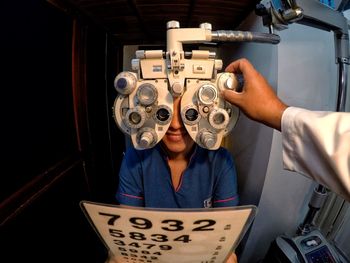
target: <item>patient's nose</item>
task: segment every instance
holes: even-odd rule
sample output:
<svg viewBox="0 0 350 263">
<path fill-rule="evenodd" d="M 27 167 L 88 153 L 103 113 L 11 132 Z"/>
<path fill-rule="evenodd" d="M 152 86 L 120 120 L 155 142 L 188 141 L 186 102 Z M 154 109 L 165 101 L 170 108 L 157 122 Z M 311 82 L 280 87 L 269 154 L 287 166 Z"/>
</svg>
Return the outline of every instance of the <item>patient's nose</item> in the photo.
<svg viewBox="0 0 350 263">
<path fill-rule="evenodd" d="M 180 105 L 181 97 L 176 97 L 178 98 L 174 99 L 173 110 L 173 115 L 172 120 L 170 124 L 170 127 L 173 129 L 182 129 L 180 128 L 184 127 L 181 117 L 180 110 Z"/>
</svg>

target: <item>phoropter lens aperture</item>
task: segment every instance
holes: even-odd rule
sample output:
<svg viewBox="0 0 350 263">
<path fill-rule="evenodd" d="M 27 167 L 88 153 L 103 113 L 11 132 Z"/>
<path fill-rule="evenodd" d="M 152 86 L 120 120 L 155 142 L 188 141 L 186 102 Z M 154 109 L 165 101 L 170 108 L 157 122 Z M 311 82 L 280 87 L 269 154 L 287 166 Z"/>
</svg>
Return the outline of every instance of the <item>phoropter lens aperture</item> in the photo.
<svg viewBox="0 0 350 263">
<path fill-rule="evenodd" d="M 221 113 L 217 113 L 213 118 L 213 122 L 218 125 L 222 124 L 222 122 L 223 124 L 226 118 L 224 117 L 226 116 Z"/>
<path fill-rule="evenodd" d="M 141 115 L 137 112 L 132 112 L 129 116 L 129 121 L 134 124 L 136 125 L 139 124 L 142 118 Z"/>
<path fill-rule="evenodd" d="M 164 108 L 160 108 L 156 113 L 156 116 L 159 121 L 164 122 L 168 120 L 170 116 L 170 114 L 168 110 Z"/>
<path fill-rule="evenodd" d="M 143 126 L 145 122 L 146 116 L 146 115 L 143 108 L 138 106 L 137 107 L 129 109 L 126 114 L 125 116 L 125 120 L 124 121 L 127 127 L 137 129 Z"/>
<path fill-rule="evenodd" d="M 187 120 L 193 122 L 191 121 L 195 121 L 198 117 L 198 111 L 195 109 L 191 108 L 187 110 L 185 114 L 185 116 Z"/>
</svg>

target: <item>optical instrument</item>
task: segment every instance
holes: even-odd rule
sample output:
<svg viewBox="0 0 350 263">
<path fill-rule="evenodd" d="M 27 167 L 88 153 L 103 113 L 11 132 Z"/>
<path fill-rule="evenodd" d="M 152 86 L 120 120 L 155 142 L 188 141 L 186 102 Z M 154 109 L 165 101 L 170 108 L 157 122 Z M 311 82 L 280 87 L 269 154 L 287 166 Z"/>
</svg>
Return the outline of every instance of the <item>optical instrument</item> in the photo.
<svg viewBox="0 0 350 263">
<path fill-rule="evenodd" d="M 236 91 L 240 90 L 244 82 L 242 76 L 226 72 L 219 73 L 223 64 L 221 59 L 217 59 L 215 52 L 207 50 L 193 50 L 187 53 L 183 49 L 183 44 L 218 41 L 251 41 L 275 44 L 279 42 L 279 36 L 271 34 L 257 33 L 238 31 L 212 31 L 210 23 L 203 23 L 197 28 L 180 28 L 179 21 L 168 21 L 167 26 L 167 51 L 159 50 L 136 50 L 136 58 L 131 60 L 132 71 L 122 71 L 115 77 L 114 86 L 118 93 L 114 103 L 113 110 L 114 118 L 120 130 L 126 134 L 130 135 L 133 146 L 140 150 L 154 147 L 165 135 L 170 125 L 173 114 L 173 99 L 181 96 L 180 113 L 182 121 L 189 135 L 201 147 L 212 150 L 220 148 L 223 137 L 230 133 L 237 121 L 239 116 L 238 108 L 225 101 L 221 95 L 221 91 L 227 89 Z"/>
</svg>

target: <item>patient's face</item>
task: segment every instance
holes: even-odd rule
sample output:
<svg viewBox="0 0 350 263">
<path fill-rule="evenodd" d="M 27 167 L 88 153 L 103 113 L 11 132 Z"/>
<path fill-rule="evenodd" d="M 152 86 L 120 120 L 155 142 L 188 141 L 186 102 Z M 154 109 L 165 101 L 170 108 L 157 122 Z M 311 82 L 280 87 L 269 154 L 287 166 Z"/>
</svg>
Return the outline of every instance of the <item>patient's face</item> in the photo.
<svg viewBox="0 0 350 263">
<path fill-rule="evenodd" d="M 168 130 L 162 140 L 164 145 L 167 149 L 169 153 L 177 154 L 182 153 L 187 154 L 191 150 L 194 145 L 194 142 L 190 136 L 187 132 L 182 121 L 180 113 L 180 107 L 181 97 L 174 98 L 174 104 L 173 115 L 171 123 Z"/>
</svg>

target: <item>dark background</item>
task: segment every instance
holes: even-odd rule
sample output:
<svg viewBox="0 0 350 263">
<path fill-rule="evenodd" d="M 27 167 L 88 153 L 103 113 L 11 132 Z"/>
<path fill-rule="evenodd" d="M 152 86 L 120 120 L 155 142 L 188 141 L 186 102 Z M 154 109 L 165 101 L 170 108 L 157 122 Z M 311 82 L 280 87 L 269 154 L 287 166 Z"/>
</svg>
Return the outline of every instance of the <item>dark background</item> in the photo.
<svg viewBox="0 0 350 263">
<path fill-rule="evenodd" d="M 1 140 L 0 213 L 0 251 L 0 262 L 103 262 L 106 257 L 106 250 L 86 219 L 79 205 L 81 200 L 86 200 L 113 203 L 115 190 L 118 183 L 117 173 L 124 148 L 124 137 L 116 127 L 111 115 L 111 106 L 115 96 L 112 82 L 119 66 L 119 45 L 111 41 L 106 31 L 75 10 L 53 5 L 46 1 L 34 0 L 4 1 L 1 6 L 1 49 Z M 113 59 L 107 60 L 109 54 Z"/>
</svg>

